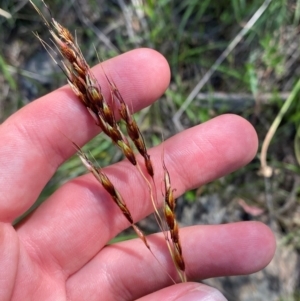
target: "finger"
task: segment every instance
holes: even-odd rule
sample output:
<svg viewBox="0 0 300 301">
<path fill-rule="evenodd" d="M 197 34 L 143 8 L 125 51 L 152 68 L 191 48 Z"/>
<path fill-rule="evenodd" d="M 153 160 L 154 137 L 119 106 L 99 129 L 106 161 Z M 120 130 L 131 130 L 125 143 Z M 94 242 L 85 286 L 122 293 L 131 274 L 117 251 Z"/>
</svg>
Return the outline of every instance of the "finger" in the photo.
<svg viewBox="0 0 300 301">
<path fill-rule="evenodd" d="M 187 279 L 192 280 L 197 280 L 214 277 L 247 274 L 255 272 L 266 266 L 273 257 L 275 250 L 275 239 L 269 228 L 262 223 L 254 222 L 242 222 L 233 224 L 208 226 L 197 226 L 181 229 L 181 237 L 183 252 L 186 264 Z M 100 295 L 106 300 L 132 300 L 154 292 L 172 283 L 166 272 L 161 267 L 141 242 L 137 240 L 128 241 L 106 247 L 79 271 L 70 277 L 67 282 L 67 290 L 71 300 L 96 300 Z M 162 265 L 171 276 L 178 280 L 172 260 L 169 255 L 162 235 L 156 234 L 149 237 L 151 247 Z"/>
<path fill-rule="evenodd" d="M 26 223 L 18 229 L 19 234 L 23 241 L 31 245 L 38 245 L 40 254 L 35 256 L 39 257 L 51 253 L 50 259 L 45 258 L 44 264 L 51 264 L 54 257 L 66 273 L 72 274 L 93 257 L 112 238 L 118 233 L 129 226 L 127 221 L 113 202 L 110 197 L 94 179 L 91 175 L 86 175 L 68 183 L 56 192 L 49 200 L 36 210 Z M 256 151 L 257 145 L 256 133 L 248 122 L 236 115 L 224 115 L 179 134 L 166 141 L 163 145 L 166 165 L 170 173 L 173 187 L 177 196 L 190 189 L 204 184 L 228 173 L 244 165 L 252 159 Z M 119 190 L 132 214 L 134 221 L 138 221 L 153 211 L 149 196 L 149 191 L 143 180 L 134 167 L 125 161 L 105 169 L 115 186 Z M 161 164 L 162 145 L 150 150 L 157 178 L 156 182 L 161 183 L 163 174 Z M 159 197 L 161 196 L 160 185 L 157 184 Z"/>
<path fill-rule="evenodd" d="M 69 87 L 65 87 L 47 95 L 25 107 L 7 120 L 0 128 L 1 147 L 0 152 L 0 189 L 1 193 L 0 200 L 0 220 L 10 222 L 31 206 L 38 196 L 43 188 L 60 164 L 74 153 L 74 148 L 70 142 L 63 134 L 73 141 L 80 145 L 84 144 L 99 132 L 91 117 Z M 98 65 L 92 70 L 98 79 L 107 100 L 110 96 L 103 70 L 113 79 L 127 103 L 135 111 L 147 106 L 159 97 L 166 89 L 170 79 L 169 68 L 164 58 L 155 51 L 148 49 L 141 49 L 132 51 L 103 63 L 103 69 Z"/>
<path fill-rule="evenodd" d="M 11 225 L 0 223 L 0 262 L 1 260 L 0 269 L 0 300 L 6 301 L 11 300 L 12 294 L 14 287 L 15 280 L 17 273 L 18 262 L 19 256 L 19 241 L 15 231 Z"/>
</svg>

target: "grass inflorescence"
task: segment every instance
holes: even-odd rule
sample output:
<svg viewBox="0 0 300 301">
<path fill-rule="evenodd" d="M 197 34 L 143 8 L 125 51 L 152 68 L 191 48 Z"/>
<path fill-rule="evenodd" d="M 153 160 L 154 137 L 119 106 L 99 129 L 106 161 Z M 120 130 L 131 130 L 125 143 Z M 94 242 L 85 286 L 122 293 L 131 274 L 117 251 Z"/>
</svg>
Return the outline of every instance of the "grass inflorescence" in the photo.
<svg viewBox="0 0 300 301">
<path fill-rule="evenodd" d="M 51 35 L 55 49 L 35 34 L 45 48 L 56 64 L 60 66 L 67 78 L 69 84 L 73 91 L 84 106 L 85 106 L 97 125 L 101 128 L 102 132 L 109 137 L 114 144 L 117 145 L 124 155 L 132 165 L 137 167 L 138 170 L 148 187 L 156 218 L 160 228 L 164 232 L 164 236 L 180 279 L 184 282 L 186 281 L 185 266 L 179 235 L 178 225 L 175 215 L 175 201 L 168 171 L 163 162 L 165 189 L 164 215 L 162 215 L 158 209 L 157 194 L 152 192 L 156 189 L 154 178 L 154 171 L 153 164 L 148 153 L 144 139 L 140 130 L 135 120 L 115 83 L 105 75 L 111 91 L 111 99 L 108 103 L 101 91 L 101 86 L 93 74 L 81 51 L 79 46 L 70 31 L 64 27 L 54 19 L 48 6 L 42 1 L 46 7 L 50 15 L 51 21 L 46 18 L 34 3 L 30 1 L 33 6 L 43 20 Z M 89 160 L 87 156 L 77 144 L 72 142 L 83 164 L 94 176 L 108 193 L 119 208 L 138 236 L 155 257 L 145 236 L 135 223 L 133 218 L 127 206 L 120 193 L 102 170 L 98 168 Z M 140 167 L 129 139 L 131 140 L 140 154 L 144 159 L 145 173 Z M 126 133 L 123 132 L 115 115 L 117 110 L 119 114 L 126 127 Z M 53 57 L 59 54 L 63 59 L 59 62 Z M 152 185 L 148 178 L 149 176 L 152 181 Z M 169 226 L 165 230 L 165 224 Z M 168 274 L 173 282 L 173 278 Z M 118 106 L 116 110 L 114 106 Z"/>
</svg>

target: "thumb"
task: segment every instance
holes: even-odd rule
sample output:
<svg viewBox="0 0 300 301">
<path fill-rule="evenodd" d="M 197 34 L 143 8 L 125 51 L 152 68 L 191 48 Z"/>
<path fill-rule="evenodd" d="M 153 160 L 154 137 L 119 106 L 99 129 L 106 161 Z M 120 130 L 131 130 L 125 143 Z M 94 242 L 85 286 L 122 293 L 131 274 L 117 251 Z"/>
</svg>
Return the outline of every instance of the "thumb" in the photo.
<svg viewBox="0 0 300 301">
<path fill-rule="evenodd" d="M 19 254 L 19 241 L 16 233 L 14 229 L 10 224 L 0 223 L 0 300 L 7 301 L 11 300 L 11 295 L 13 291 L 15 280 L 17 273 L 18 262 Z"/>
<path fill-rule="evenodd" d="M 207 286 L 203 284 L 194 284 L 194 287 L 191 288 L 183 294 L 172 300 L 177 301 L 227 301 L 227 299 L 216 289 L 212 287 Z"/>
<path fill-rule="evenodd" d="M 155 301 L 159 300 L 178 301 L 227 301 L 227 299 L 216 289 L 200 283 L 187 282 L 189 283 L 182 283 L 171 286 L 158 291 L 141 298 L 137 301 Z"/>
</svg>

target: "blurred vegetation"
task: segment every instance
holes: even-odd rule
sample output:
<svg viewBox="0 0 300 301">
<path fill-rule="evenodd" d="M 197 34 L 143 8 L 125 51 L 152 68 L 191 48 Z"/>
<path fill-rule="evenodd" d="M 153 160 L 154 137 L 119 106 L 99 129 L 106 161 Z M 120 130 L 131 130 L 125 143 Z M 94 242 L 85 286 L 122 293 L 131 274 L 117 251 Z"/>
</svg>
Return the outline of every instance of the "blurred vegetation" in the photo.
<svg viewBox="0 0 300 301">
<path fill-rule="evenodd" d="M 197 197 L 217 191 L 222 196 L 226 190 L 225 207 L 237 196 L 267 212 L 264 221 L 268 223 L 272 220 L 278 225 L 286 243 L 292 245 L 299 251 L 300 203 L 299 199 L 300 155 L 300 111 L 299 92 L 296 88 L 300 73 L 300 26 L 300 0 L 272 0 L 268 7 L 238 45 L 233 49 L 185 111 L 180 120 L 182 127 L 187 128 L 224 113 L 236 113 L 249 120 L 256 127 L 261 147 L 268 131 L 291 93 L 296 94 L 281 117 L 267 152 L 267 161 L 273 172 L 272 176 L 267 178 L 257 174 L 260 169 L 259 155 L 245 168 L 185 195 L 184 202 L 193 202 Z M 192 90 L 262 4 L 261 0 L 246 1 L 242 0 L 213 1 L 205 0 L 116 0 L 112 1 L 96 0 L 52 0 L 50 4 L 52 12 L 56 19 L 76 34 L 88 62 L 92 65 L 98 62 L 95 48 L 101 58 L 106 59 L 137 47 L 151 47 L 162 53 L 171 65 L 172 77 L 170 87 L 158 102 L 137 117 L 149 145 L 160 143 L 162 132 L 165 139 L 177 132 L 171 118 L 177 112 Z M 42 22 L 27 1 L 17 0 L 0 0 L 0 8 L 9 13 L 11 17 L 0 15 L 0 90 L 2 97 L 0 101 L 0 121 L 36 98 L 64 84 L 66 80 L 59 70 L 55 67 L 31 31 L 37 31 L 41 37 L 47 40 L 49 35 Z M 38 202 L 44 201 L 62 182 L 86 172 L 79 160 L 75 157 L 61 166 L 42 194 Z M 117 161 L 122 157 L 105 137 L 99 135 L 87 147 L 101 166 Z M 228 194 L 228 186 L 235 188 Z M 47 15 L 45 8 L 36 1 Z M 248 215 L 248 219 L 259 219 Z"/>
</svg>

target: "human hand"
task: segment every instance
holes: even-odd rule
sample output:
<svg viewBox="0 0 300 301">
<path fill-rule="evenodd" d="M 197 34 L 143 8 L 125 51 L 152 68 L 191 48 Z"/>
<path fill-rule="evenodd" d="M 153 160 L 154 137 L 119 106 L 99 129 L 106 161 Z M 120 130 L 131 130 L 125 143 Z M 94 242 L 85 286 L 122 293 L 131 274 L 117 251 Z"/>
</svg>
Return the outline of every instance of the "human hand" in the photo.
<svg viewBox="0 0 300 301">
<path fill-rule="evenodd" d="M 69 87 L 64 87 L 26 106 L 6 120 L 0 127 L 0 192 L 0 300 L 90 300 L 171 300 L 205 300 L 209 296 L 214 300 L 224 300 L 217 291 L 202 284 L 189 282 L 171 286 L 171 281 L 141 241 L 137 239 L 106 246 L 107 242 L 130 225 L 98 182 L 89 174 L 72 180 L 61 187 L 33 213 L 14 229 L 11 225 L 12 221 L 26 211 L 35 201 L 43 188 L 59 166 L 74 153 L 74 146 L 60 134 L 62 133 L 81 146 L 98 133 L 99 129 Z M 164 156 L 177 196 L 190 189 L 197 187 L 240 168 L 252 159 L 257 149 L 257 137 L 251 125 L 242 118 L 232 115 L 223 115 L 203 124 L 187 130 L 164 142 Z M 242 222 L 233 224 L 182 228 L 180 233 L 188 280 L 196 280 L 220 276 L 248 274 L 260 270 L 270 262 L 275 250 L 275 240 L 269 228 L 259 222 Z M 129 52 L 104 63 L 104 68 L 114 80 L 125 100 L 131 101 L 135 111 L 149 105 L 163 93 L 169 83 L 169 69 L 163 57 L 152 50 L 141 49 Z M 139 220 L 151 213 L 152 207 L 145 184 L 131 164 L 124 161 L 104 169 L 126 201 L 135 221 Z M 148 237 L 153 250 L 166 270 L 176 279 L 176 274 L 162 235 L 155 234 Z M 149 150 L 157 179 L 161 179 L 163 174 L 161 163 L 162 146 Z M 105 82 L 102 68 L 98 66 L 92 69 L 100 84 Z M 103 84 L 103 92 L 108 98 L 109 92 Z"/>
</svg>

